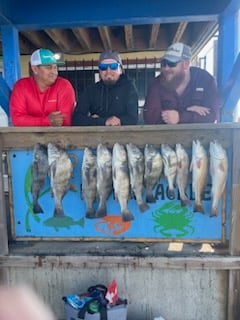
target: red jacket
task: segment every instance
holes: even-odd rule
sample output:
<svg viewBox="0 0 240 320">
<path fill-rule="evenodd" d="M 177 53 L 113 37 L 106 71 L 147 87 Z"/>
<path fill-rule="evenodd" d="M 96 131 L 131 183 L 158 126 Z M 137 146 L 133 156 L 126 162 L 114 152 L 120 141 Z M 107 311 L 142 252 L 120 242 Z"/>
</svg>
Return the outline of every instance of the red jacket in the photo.
<svg viewBox="0 0 240 320">
<path fill-rule="evenodd" d="M 10 99 L 10 109 L 11 119 L 14 126 L 50 126 L 48 116 L 51 112 L 60 111 L 65 115 L 64 119 L 63 126 L 71 126 L 71 118 L 75 104 L 75 93 L 73 88 L 69 81 L 59 76 L 53 85 L 43 92 L 41 92 L 33 77 L 19 79 L 15 84 Z"/>
<path fill-rule="evenodd" d="M 190 81 L 186 88 L 181 96 L 178 95 L 175 90 L 164 87 L 162 80 L 161 75 L 154 79 L 148 90 L 144 108 L 144 118 L 145 124 L 165 124 L 161 114 L 163 110 L 177 110 L 179 113 L 179 123 L 211 123 L 219 120 L 220 116 L 220 101 L 215 79 L 206 71 L 202 69 L 194 67 L 190 67 Z M 187 111 L 187 108 L 194 105 L 206 107 L 210 108 L 210 113 L 204 117 L 195 112 Z"/>
</svg>

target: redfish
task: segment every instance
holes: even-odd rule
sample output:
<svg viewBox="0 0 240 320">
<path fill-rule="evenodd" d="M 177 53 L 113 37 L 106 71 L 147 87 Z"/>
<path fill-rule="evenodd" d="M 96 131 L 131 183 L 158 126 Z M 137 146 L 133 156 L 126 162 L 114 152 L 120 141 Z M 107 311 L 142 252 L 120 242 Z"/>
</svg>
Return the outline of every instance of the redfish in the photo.
<svg viewBox="0 0 240 320">
<path fill-rule="evenodd" d="M 207 181 L 208 165 L 208 159 L 206 151 L 202 144 L 201 144 L 199 140 L 197 140 L 192 142 L 192 159 L 190 169 L 191 172 L 192 170 L 192 189 L 195 194 L 194 212 L 198 212 L 205 213 L 204 208 L 202 202 L 202 195 Z"/>
<path fill-rule="evenodd" d="M 226 184 L 228 168 L 228 161 L 226 151 L 222 146 L 221 144 L 216 141 L 212 142 L 210 142 L 210 149 L 209 147 L 210 155 L 210 173 L 212 181 L 211 195 L 212 197 L 212 205 L 211 212 L 210 216 L 217 216 L 218 212 L 218 204 L 221 197 L 225 188 Z"/>
</svg>

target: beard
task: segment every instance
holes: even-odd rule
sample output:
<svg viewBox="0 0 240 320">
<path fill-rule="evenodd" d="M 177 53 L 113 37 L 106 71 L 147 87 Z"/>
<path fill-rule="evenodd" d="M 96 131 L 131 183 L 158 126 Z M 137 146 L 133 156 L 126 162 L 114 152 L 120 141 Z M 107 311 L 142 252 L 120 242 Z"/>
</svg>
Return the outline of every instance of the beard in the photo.
<svg viewBox="0 0 240 320">
<path fill-rule="evenodd" d="M 108 79 L 104 79 L 106 80 L 103 80 L 104 84 L 109 87 L 114 86 L 116 84 L 117 80 Z"/>
<path fill-rule="evenodd" d="M 165 86 L 173 89 L 176 90 L 180 84 L 184 81 L 185 77 L 185 75 L 184 71 L 180 71 L 176 74 L 170 79 L 169 80 L 167 79 L 166 78 L 164 74 L 162 74 L 164 85 L 165 83 Z"/>
</svg>

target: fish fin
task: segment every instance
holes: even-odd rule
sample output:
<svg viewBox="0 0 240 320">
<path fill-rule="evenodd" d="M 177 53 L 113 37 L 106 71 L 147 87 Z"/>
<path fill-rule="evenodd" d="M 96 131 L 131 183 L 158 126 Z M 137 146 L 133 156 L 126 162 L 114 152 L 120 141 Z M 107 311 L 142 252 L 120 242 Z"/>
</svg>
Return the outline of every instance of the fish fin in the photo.
<svg viewBox="0 0 240 320">
<path fill-rule="evenodd" d="M 194 207 L 194 212 L 199 212 L 204 214 L 205 212 L 205 211 L 202 204 L 200 203 L 201 204 L 196 204 L 195 202 Z"/>
<path fill-rule="evenodd" d="M 121 212 L 122 220 L 122 221 L 126 221 L 124 222 L 134 220 L 134 217 L 131 212 L 127 209 L 126 209 Z"/>
<path fill-rule="evenodd" d="M 52 162 L 51 166 L 51 170 L 53 174 L 53 178 L 55 176 L 56 172 L 56 167 L 57 161 L 56 160 Z"/>
<path fill-rule="evenodd" d="M 152 160 L 148 160 L 146 164 L 147 168 L 151 173 L 152 170 Z"/>
<path fill-rule="evenodd" d="M 149 209 L 149 205 L 145 203 L 141 203 L 139 206 L 140 213 L 141 211 L 142 213 Z"/>
<path fill-rule="evenodd" d="M 182 167 L 182 162 L 180 161 L 177 162 L 177 166 L 180 170 Z"/>
<path fill-rule="evenodd" d="M 225 172 L 225 168 L 222 162 L 219 164 L 219 169 L 223 172 Z"/>
<path fill-rule="evenodd" d="M 201 166 L 201 159 L 197 159 L 196 161 L 196 165 L 199 170 Z"/>
</svg>

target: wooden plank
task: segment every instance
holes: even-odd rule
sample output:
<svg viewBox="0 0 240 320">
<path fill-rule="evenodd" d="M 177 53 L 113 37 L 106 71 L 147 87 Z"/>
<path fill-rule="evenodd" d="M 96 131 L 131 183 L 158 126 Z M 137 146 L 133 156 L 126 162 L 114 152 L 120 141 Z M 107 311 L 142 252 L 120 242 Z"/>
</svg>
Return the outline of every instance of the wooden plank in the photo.
<svg viewBox="0 0 240 320">
<path fill-rule="evenodd" d="M 190 147 L 193 140 L 198 139 L 204 144 L 208 144 L 211 140 L 218 139 L 225 147 L 231 144 L 232 134 L 232 129 L 235 127 L 240 130 L 240 125 L 235 126 L 231 125 L 215 124 L 192 124 L 190 125 L 166 125 L 144 126 L 103 127 L 63 127 L 59 128 L 53 127 L 18 127 L 0 128 L 0 132 L 3 150 L 20 149 L 32 149 L 36 142 L 47 143 L 49 142 L 58 143 L 67 148 L 72 149 L 84 148 L 85 146 L 96 147 L 98 143 L 105 143 L 110 146 L 117 142 L 125 144 L 129 142 L 133 142 L 140 146 L 143 146 L 148 143 L 158 146 L 162 143 L 169 143 L 171 146 L 181 142 L 186 147 Z"/>
<path fill-rule="evenodd" d="M 21 255 L 17 256 L 9 255 L 11 256 L 0 256 L 0 269 L 10 267 L 23 268 L 27 267 L 31 268 L 33 267 L 70 268 L 79 268 L 83 267 L 92 268 L 96 268 L 127 267 L 136 267 L 146 268 L 153 267 L 157 269 L 180 269 L 185 270 L 189 269 L 212 270 L 236 270 L 237 273 L 240 269 L 240 257 L 224 257 L 220 256 L 216 257 L 211 256 L 199 257 L 134 257 L 129 256 L 125 257 L 119 256 L 91 256 L 90 254 L 87 256 L 68 256 L 70 255 L 62 256 L 51 256 L 33 255 L 25 256 Z"/>
</svg>

